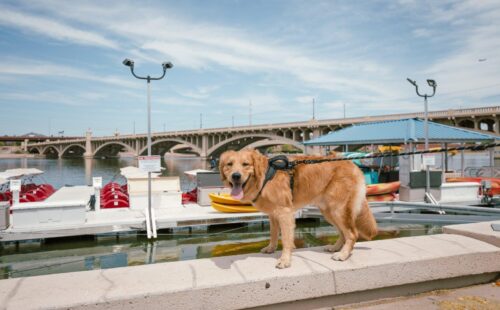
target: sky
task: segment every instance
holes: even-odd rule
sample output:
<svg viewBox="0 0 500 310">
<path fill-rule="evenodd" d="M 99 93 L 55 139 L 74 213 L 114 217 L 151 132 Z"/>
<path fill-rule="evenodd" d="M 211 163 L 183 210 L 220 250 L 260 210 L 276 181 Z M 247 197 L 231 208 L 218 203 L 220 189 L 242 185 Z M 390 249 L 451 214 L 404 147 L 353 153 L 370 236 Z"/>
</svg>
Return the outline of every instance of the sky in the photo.
<svg viewBox="0 0 500 310">
<path fill-rule="evenodd" d="M 162 74 L 162 63 L 169 60 L 174 65 L 162 80 L 151 82 L 152 128 L 153 132 L 195 129 L 204 128 L 225 127 L 262 124 L 312 120 L 314 98 L 316 119 L 344 118 L 351 117 L 423 111 L 423 99 L 416 96 L 414 87 L 406 81 L 407 76 L 416 80 L 422 92 L 432 92 L 425 79 L 435 79 L 437 83 L 436 95 L 429 100 L 429 110 L 439 110 L 500 105 L 500 1 L 411 0 L 389 1 L 222 0 L 212 1 L 50 1 L 0 0 L 0 135 L 33 132 L 56 135 L 62 130 L 66 136 L 83 135 L 89 127 L 95 136 L 134 133 L 145 133 L 147 129 L 146 82 L 134 78 L 122 62 L 126 57 L 135 60 L 135 74 L 157 76 Z"/>
</svg>

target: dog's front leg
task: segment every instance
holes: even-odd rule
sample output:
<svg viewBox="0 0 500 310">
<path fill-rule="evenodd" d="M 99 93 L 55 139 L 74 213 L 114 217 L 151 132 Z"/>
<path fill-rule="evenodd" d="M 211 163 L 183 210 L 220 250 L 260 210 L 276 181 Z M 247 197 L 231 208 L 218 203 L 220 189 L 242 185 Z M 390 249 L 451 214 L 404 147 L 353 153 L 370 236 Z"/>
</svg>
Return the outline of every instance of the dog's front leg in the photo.
<svg viewBox="0 0 500 310">
<path fill-rule="evenodd" d="M 279 223 L 276 217 L 272 215 L 269 215 L 270 231 L 270 240 L 269 245 L 261 249 L 261 253 L 271 254 L 272 252 L 273 254 L 276 249 L 278 244 L 279 230 Z"/>
<path fill-rule="evenodd" d="M 282 254 L 280 258 L 277 263 L 276 267 L 280 269 L 290 267 L 291 263 L 291 258 L 292 250 L 295 248 L 294 239 L 295 222 L 294 213 L 290 208 L 285 208 L 284 210 L 280 210 L 280 214 L 277 215 L 278 220 L 281 231 L 282 243 L 283 247 Z"/>
</svg>

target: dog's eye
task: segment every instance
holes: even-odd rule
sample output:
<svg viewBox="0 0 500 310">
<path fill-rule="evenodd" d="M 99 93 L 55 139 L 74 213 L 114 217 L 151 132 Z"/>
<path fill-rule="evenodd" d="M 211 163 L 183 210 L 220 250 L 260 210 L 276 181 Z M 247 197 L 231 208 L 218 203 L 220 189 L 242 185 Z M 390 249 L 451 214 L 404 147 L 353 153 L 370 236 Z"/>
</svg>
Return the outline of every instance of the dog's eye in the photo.
<svg viewBox="0 0 500 310">
<path fill-rule="evenodd" d="M 232 164 L 234 163 L 230 162 L 226 164 L 228 165 L 227 166 L 231 167 L 234 165 Z"/>
<path fill-rule="evenodd" d="M 244 167 L 248 167 L 250 164 L 246 162 L 245 162 L 241 165 Z"/>
</svg>

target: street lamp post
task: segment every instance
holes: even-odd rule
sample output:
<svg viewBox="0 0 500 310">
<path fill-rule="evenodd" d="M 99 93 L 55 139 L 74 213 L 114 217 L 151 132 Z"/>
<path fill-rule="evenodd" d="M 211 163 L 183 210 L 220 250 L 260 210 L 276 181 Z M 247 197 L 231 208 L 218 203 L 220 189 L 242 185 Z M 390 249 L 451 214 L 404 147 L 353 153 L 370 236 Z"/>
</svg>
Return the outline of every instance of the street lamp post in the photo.
<svg viewBox="0 0 500 310">
<path fill-rule="evenodd" d="M 418 88 L 417 82 L 407 77 L 407 81 L 411 84 L 415 86 L 416 92 L 418 96 L 424 98 L 424 124 L 425 146 L 425 151 L 429 150 L 428 125 L 428 103 L 427 99 L 434 96 L 436 89 L 437 85 L 435 80 L 429 79 L 427 80 L 428 86 L 432 87 L 433 91 L 431 95 L 425 94 L 420 94 Z M 429 193 L 430 195 L 430 178 L 429 165 L 426 164 L 426 194 Z"/>
<path fill-rule="evenodd" d="M 170 62 L 166 62 L 162 63 L 163 73 L 160 77 L 152 77 L 148 74 L 146 77 L 142 77 L 135 74 L 134 69 L 134 61 L 127 58 L 122 63 L 130 68 L 132 74 L 135 78 L 145 80 L 147 81 L 147 121 L 148 125 L 147 142 L 147 155 L 151 157 L 151 89 L 150 85 L 152 80 L 160 80 L 164 78 L 167 69 L 171 69 L 174 65 Z M 151 207 L 151 172 L 148 172 L 148 205 L 149 221 L 150 227 L 153 227 L 153 221 Z"/>
</svg>

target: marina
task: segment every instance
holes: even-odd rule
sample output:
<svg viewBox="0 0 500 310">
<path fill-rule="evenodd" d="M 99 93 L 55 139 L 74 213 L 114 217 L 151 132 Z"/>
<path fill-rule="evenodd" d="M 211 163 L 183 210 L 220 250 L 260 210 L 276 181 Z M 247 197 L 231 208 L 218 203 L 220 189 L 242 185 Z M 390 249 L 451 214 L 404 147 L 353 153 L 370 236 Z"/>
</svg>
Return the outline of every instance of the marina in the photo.
<svg viewBox="0 0 500 310">
<path fill-rule="evenodd" d="M 266 221 L 266 216 L 249 206 L 239 205 L 238 201 L 220 196 L 227 192 L 222 183 L 218 172 L 204 169 L 186 170 L 181 173 L 194 185 L 183 193 L 180 177 L 163 176 L 160 156 L 139 157 L 138 168 L 133 166 L 122 167 L 108 183 L 103 184 L 102 177 L 92 177 L 92 185 L 63 186 L 56 191 L 49 183 L 37 184 L 31 180 L 44 172 L 35 168 L 8 169 L 0 175 L 4 187 L 9 183 L 11 188 L 3 191 L 3 228 L 0 232 L 0 238 L 4 242 L 86 235 L 127 233 L 134 231 L 146 231 L 148 238 L 156 238 L 158 230 L 187 227 L 260 222 Z M 448 143 L 494 142 L 498 137 L 425 121 L 417 119 L 403 119 L 396 121 L 383 121 L 352 126 L 303 143 L 308 147 L 323 147 L 323 152 L 328 151 L 330 146 L 347 145 L 378 145 L 402 143 L 410 152 L 398 154 L 389 149 L 387 153 L 340 153 L 344 160 L 353 160 L 364 172 L 367 185 L 367 198 L 378 221 L 409 223 L 443 223 L 450 224 L 475 222 L 498 218 L 500 209 L 494 209 L 500 190 L 500 184 L 497 180 L 494 165 L 494 143 L 486 150 L 489 154 L 490 177 L 480 176 L 464 178 L 466 169 L 463 150 L 477 147 L 455 148 L 460 150 L 461 164 L 459 172 L 448 171 Z M 424 132 L 426 145 L 430 134 L 430 142 L 444 144 L 440 168 L 433 169 L 431 178 L 430 165 L 435 166 L 435 159 L 416 151 L 416 143 L 422 141 Z M 318 217 L 319 213 L 312 205 L 296 212 L 296 218 Z M 390 169 L 385 173 L 387 181 L 379 183 L 383 176 L 380 169 Z M 426 158 L 433 159 L 428 164 Z M 384 163 L 384 158 L 391 160 Z"/>
<path fill-rule="evenodd" d="M 163 309 L 248 309 L 297 310 L 340 309 L 377 310 L 404 309 L 500 309 L 500 57 L 500 1 L 294 1 L 107 1 L 5 0 L 0 5 L 0 52 L 3 62 L 0 71 L 0 310 L 36 309 L 109 310 Z"/>
</svg>

